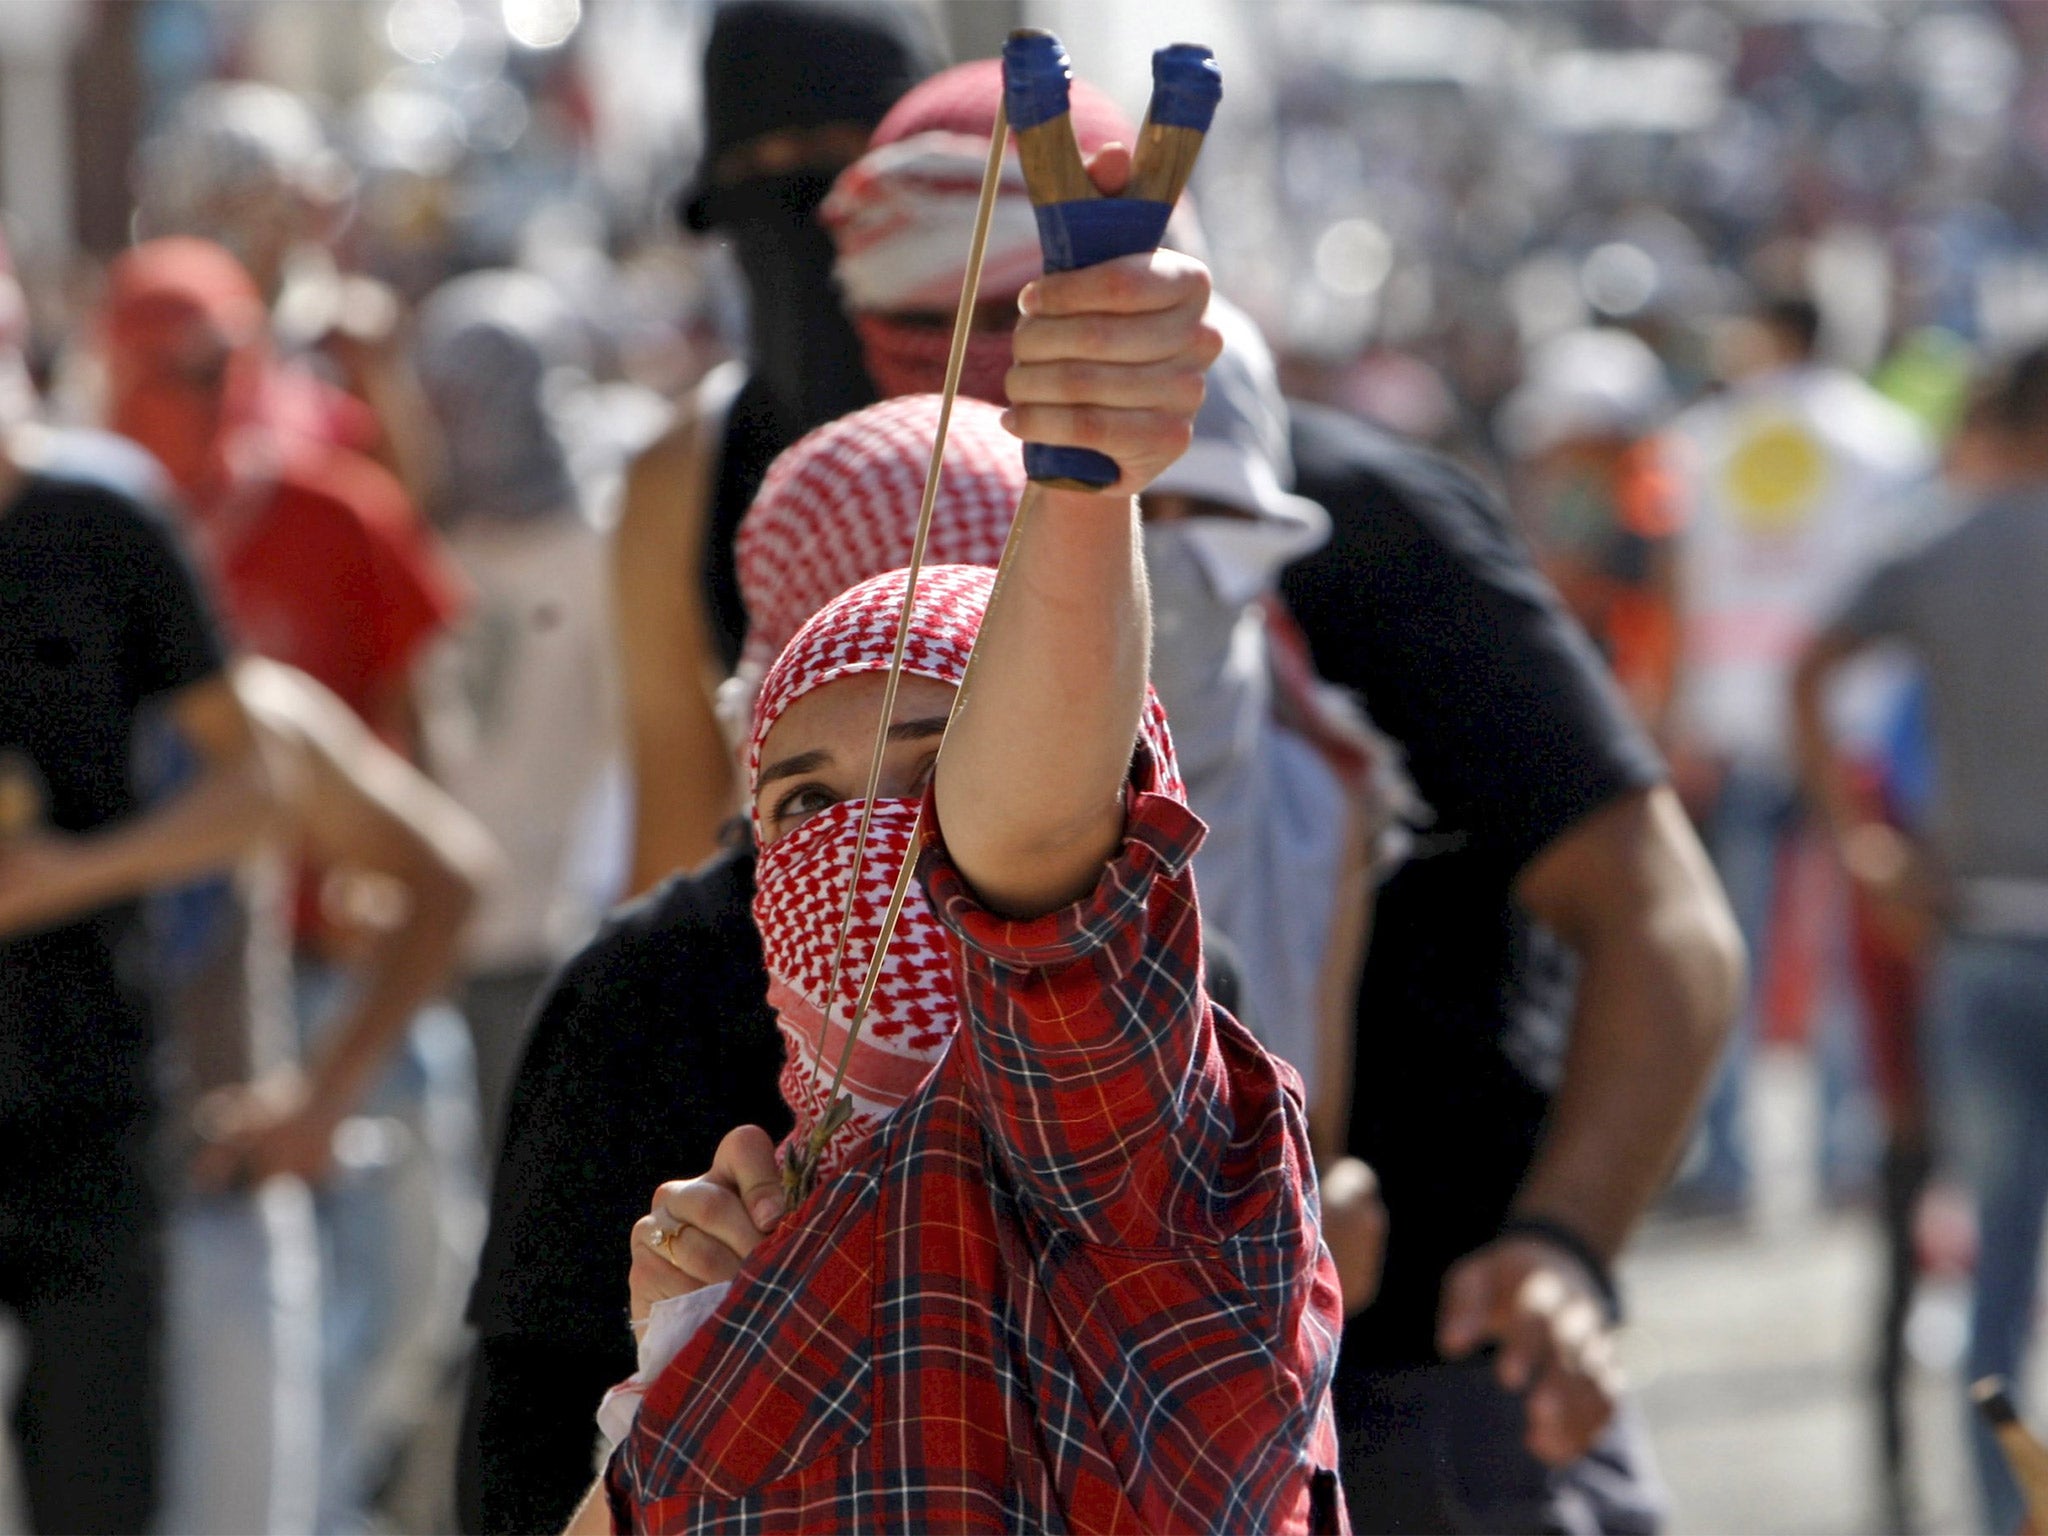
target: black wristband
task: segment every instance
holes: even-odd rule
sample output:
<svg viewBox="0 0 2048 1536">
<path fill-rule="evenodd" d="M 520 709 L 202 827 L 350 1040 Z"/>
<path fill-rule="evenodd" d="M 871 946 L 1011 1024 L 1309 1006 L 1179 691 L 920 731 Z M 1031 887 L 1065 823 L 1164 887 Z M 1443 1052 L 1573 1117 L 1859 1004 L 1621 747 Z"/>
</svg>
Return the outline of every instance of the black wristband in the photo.
<svg viewBox="0 0 2048 1536">
<path fill-rule="evenodd" d="M 1512 1214 L 1500 1224 L 1496 1239 L 1527 1238 L 1543 1241 L 1571 1256 L 1586 1271 L 1601 1299 L 1609 1325 L 1619 1324 L 1623 1318 L 1623 1307 L 1618 1285 L 1608 1264 L 1581 1234 L 1566 1224 L 1541 1216 Z"/>
</svg>

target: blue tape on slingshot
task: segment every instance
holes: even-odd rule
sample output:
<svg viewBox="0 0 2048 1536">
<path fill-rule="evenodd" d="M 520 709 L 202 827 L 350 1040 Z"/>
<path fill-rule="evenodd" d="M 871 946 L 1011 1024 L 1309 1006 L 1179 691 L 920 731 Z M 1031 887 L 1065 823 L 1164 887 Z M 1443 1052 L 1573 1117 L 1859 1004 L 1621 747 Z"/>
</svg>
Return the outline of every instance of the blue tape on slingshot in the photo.
<svg viewBox="0 0 2048 1536">
<path fill-rule="evenodd" d="M 1034 209 L 1047 271 L 1064 271 L 1090 266 L 1122 256 L 1155 250 L 1172 211 L 1168 203 L 1147 200 L 1093 199 L 1046 205 Z M 1122 472 L 1111 458 L 1091 449 L 1027 443 L 1023 454 L 1027 475 L 1034 480 L 1069 480 L 1099 488 L 1114 484 Z"/>
<path fill-rule="evenodd" d="M 1115 483 L 1121 475 L 1120 467 L 1107 456 L 1097 451 L 1078 447 L 1028 443 L 1024 446 L 1023 459 L 1027 477 L 1035 481 L 1071 481 L 1095 490 L 1101 490 Z"/>
<path fill-rule="evenodd" d="M 1046 270 L 1065 271 L 1094 265 L 1119 257 L 1153 250 L 1159 244 L 1172 211 L 1170 204 L 1155 201 L 1105 198 L 1069 201 L 1034 208 Z"/>
<path fill-rule="evenodd" d="M 1047 34 L 1012 36 L 1003 47 L 1002 60 L 1006 112 L 1011 128 L 1020 132 L 1061 116 L 1069 111 L 1069 88 L 1072 75 L 1070 57 L 1057 37 Z"/>
<path fill-rule="evenodd" d="M 1222 93 L 1220 71 L 1210 50 L 1200 45 L 1176 44 L 1156 51 L 1153 57 L 1154 89 L 1147 115 L 1149 121 L 1164 126 L 1187 128 L 1207 133 Z"/>
</svg>

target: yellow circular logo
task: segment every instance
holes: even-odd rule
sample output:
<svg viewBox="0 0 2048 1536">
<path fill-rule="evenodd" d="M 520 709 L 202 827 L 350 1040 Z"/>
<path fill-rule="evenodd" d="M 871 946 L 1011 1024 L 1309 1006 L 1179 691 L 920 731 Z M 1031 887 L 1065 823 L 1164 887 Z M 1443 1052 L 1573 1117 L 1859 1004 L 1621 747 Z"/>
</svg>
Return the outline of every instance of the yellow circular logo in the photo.
<svg viewBox="0 0 2048 1536">
<path fill-rule="evenodd" d="M 1791 533 L 1804 521 L 1821 492 L 1827 476 L 1827 459 L 1822 449 L 1798 423 L 1776 419 L 1757 426 L 1744 436 L 1727 462 L 1723 475 L 1724 491 L 1738 519 L 1748 531 L 1760 534 Z"/>
</svg>

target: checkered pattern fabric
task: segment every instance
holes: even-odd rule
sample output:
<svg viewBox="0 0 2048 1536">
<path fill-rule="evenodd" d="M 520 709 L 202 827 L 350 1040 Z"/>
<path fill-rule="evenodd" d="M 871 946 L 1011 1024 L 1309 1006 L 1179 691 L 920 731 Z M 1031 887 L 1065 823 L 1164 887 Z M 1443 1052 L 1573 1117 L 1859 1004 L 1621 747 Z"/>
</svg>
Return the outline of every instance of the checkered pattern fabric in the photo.
<svg viewBox="0 0 2048 1536">
<path fill-rule="evenodd" d="M 988 150 L 987 136 L 932 130 L 871 150 L 842 173 L 819 210 L 819 219 L 832 237 L 836 254 L 834 275 L 850 311 L 946 313 L 959 302 Z M 1013 147 L 1005 154 L 982 267 L 980 295 L 987 300 L 1013 297 L 1044 270 L 1040 241 L 1018 154 Z"/>
<path fill-rule="evenodd" d="M 1188 866 L 1203 829 L 1182 800 L 1156 705 L 1135 754 L 1124 844 L 1093 893 L 1069 909 L 1027 923 L 983 910 L 947 859 L 933 801 L 878 806 L 878 861 L 892 873 L 921 815 L 922 916 L 944 956 L 947 987 L 936 993 L 920 936 L 890 1014 L 907 1034 L 944 1027 L 937 1062 L 906 1102 L 843 1155 L 841 1170 L 751 1255 L 731 1293 L 652 1385 L 605 1478 L 618 1529 L 689 1532 L 857 1531 L 1306 1531 L 1334 1481 L 1335 1443 L 1328 1398 L 1341 1314 L 1333 1266 L 1321 1245 L 1300 1081 L 1204 994 L 1199 916 Z M 779 887 L 757 910 L 778 988 L 817 979 L 817 956 L 769 929 L 831 908 L 823 945 L 836 935 L 837 901 L 858 808 L 841 806 L 812 817 L 762 854 L 761 885 Z M 885 667 L 905 572 L 849 591 L 798 634 L 763 684 L 752 752 L 788 703 L 830 679 Z M 912 670 L 956 681 L 993 580 L 990 572 L 943 567 L 925 574 L 913 613 Z M 856 921 L 877 920 L 888 881 L 878 875 Z M 777 865 L 785 847 L 815 867 L 802 877 Z"/>
<path fill-rule="evenodd" d="M 826 1108 L 825 1093 L 841 1055 L 893 885 L 911 848 L 919 809 L 913 801 L 883 799 L 875 806 L 835 1008 L 825 1007 L 861 809 L 861 802 L 841 802 L 771 843 L 757 817 L 758 860 L 754 912 L 770 977 L 769 999 L 786 1042 L 781 1088 L 796 1122 L 788 1145 L 801 1145 Z M 919 887 L 912 884 L 843 1085 L 853 1100 L 853 1118 L 835 1133 L 820 1162 L 821 1174 L 835 1173 L 929 1075 L 956 1027 L 958 1015 L 947 945 Z M 759 693 L 749 752 L 749 782 L 759 775 L 761 747 L 773 725 L 797 698 L 840 677 L 887 670 L 908 573 L 898 571 L 864 582 L 824 608 L 782 652 Z M 905 673 L 957 685 L 964 672 L 995 575 L 978 566 L 935 566 L 922 572 L 905 655 Z M 1143 726 L 1169 793 L 1184 798 L 1157 698 L 1149 698 Z"/>
<path fill-rule="evenodd" d="M 842 971 L 839 1003 L 827 1021 L 824 1010 L 860 814 L 861 802 L 843 802 L 813 816 L 760 855 L 755 912 L 770 978 L 768 998 L 786 1042 L 780 1088 L 798 1126 L 791 1143 L 800 1146 L 828 1107 L 825 1094 L 844 1049 L 860 987 L 867 973 L 891 891 L 916 834 L 917 803 L 892 799 L 876 805 Z M 929 1076 L 953 1034 L 958 1016 L 950 958 L 920 886 L 912 884 L 842 1086 L 854 1102 L 852 1118 L 835 1133 L 820 1161 L 820 1174 L 830 1177 Z"/>
<path fill-rule="evenodd" d="M 926 893 L 946 932 L 965 1024 L 926 1083 L 794 1217 L 753 1252 L 728 1298 L 654 1383 L 605 1477 L 619 1530 L 751 1533 L 795 1531 L 1309 1531 L 1336 1452 L 1328 1395 L 1341 1317 L 1334 1269 L 1321 1246 L 1300 1082 L 1203 994 L 1199 921 L 1188 864 L 1201 824 L 1161 788 L 1158 760 L 1140 746 L 1124 846 L 1094 892 L 1070 909 L 1027 923 L 1004 921 L 978 906 L 933 835 L 923 848 Z"/>
<path fill-rule="evenodd" d="M 941 401 L 935 394 L 889 399 L 820 427 L 787 449 L 772 464 L 735 537 L 738 577 L 749 626 L 742 657 L 742 668 L 763 672 L 806 621 L 841 593 L 871 576 L 906 565 L 910 556 Z M 1019 442 L 1000 426 L 1001 411 L 982 400 L 956 400 L 939 480 L 927 564 L 996 565 L 1026 482 Z"/>
</svg>

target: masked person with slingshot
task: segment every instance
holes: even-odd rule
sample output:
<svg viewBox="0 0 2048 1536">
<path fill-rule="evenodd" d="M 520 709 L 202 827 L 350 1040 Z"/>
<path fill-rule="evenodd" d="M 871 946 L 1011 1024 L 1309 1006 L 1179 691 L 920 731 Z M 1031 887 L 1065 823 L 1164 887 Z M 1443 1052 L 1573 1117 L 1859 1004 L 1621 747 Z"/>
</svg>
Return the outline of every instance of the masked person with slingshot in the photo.
<svg viewBox="0 0 2048 1536">
<path fill-rule="evenodd" d="M 635 1234 L 635 1314 L 649 1325 L 636 1416 L 573 1529 L 1125 1529 L 1337 1529 L 1327 1389 L 1340 1310 L 1334 1271 L 1318 1237 L 1300 1081 L 1205 996 L 1200 976 L 1201 923 L 1187 866 L 1202 828 L 1185 806 L 1161 712 L 1147 697 L 1148 611 L 1134 494 L 1184 449 L 1217 338 L 1203 320 L 1209 281 L 1197 262 L 1158 253 L 1045 276 L 1023 294 L 1006 424 L 1028 442 L 1107 454 L 1114 479 L 1035 484 L 1025 496 L 1001 574 L 954 565 L 882 575 L 839 597 L 800 630 L 765 676 L 752 715 L 747 777 L 760 858 L 755 913 L 791 1061 L 784 1080 L 798 1124 L 781 1157 L 763 1130 L 734 1130 L 704 1178 L 665 1187 Z M 1092 167 L 1097 188 L 1117 190 L 1128 162 L 1107 152 Z"/>
</svg>

